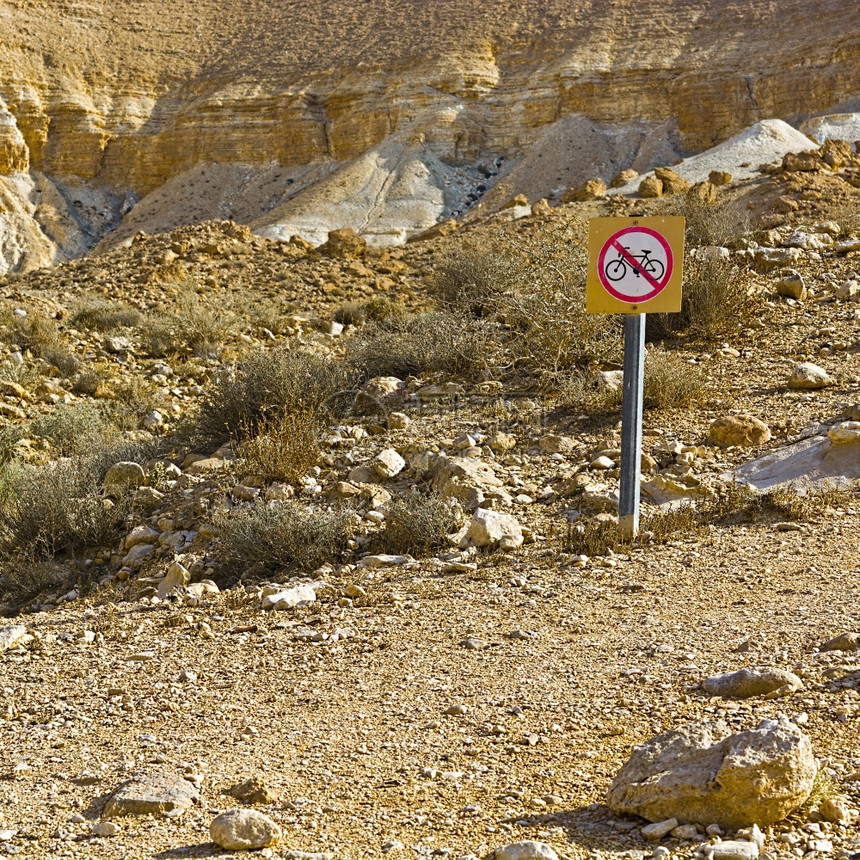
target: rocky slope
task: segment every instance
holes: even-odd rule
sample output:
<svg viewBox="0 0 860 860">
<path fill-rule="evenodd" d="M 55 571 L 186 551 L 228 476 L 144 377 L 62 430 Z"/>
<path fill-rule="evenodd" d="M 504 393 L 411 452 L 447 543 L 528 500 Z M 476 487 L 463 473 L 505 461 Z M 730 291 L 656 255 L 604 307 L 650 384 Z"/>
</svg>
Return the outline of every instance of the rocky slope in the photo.
<svg viewBox="0 0 860 860">
<path fill-rule="evenodd" d="M 347 224 L 388 241 L 469 208 L 496 179 L 525 159 L 533 164 L 530 187 L 515 187 L 533 197 L 630 166 L 643 170 L 674 159 L 678 152 L 701 150 L 766 117 L 800 119 L 838 104 L 858 91 L 859 13 L 856 6 L 832 0 L 773 2 L 648 2 L 437 2 L 431 5 L 378 0 L 370 5 L 293 3 L 176 2 L 165 16 L 163 3 L 147 0 L 123 4 L 5 0 L 0 5 L 0 193 L 4 204 L 0 267 L 5 271 L 78 255 L 112 230 L 142 197 L 160 191 L 131 223 L 154 230 L 207 217 L 231 217 L 277 236 L 297 231 L 319 240 L 330 227 Z M 559 139 L 578 142 L 563 160 L 557 157 Z M 204 177 L 205 165 L 219 166 Z"/>
</svg>

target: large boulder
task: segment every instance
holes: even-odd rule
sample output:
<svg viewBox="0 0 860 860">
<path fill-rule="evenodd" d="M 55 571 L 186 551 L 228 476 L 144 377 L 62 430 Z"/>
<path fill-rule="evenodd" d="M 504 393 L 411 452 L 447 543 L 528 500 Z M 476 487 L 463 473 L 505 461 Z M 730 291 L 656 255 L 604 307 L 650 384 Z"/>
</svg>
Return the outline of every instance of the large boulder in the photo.
<svg viewBox="0 0 860 860">
<path fill-rule="evenodd" d="M 817 768 L 810 741 L 797 725 L 782 716 L 763 721 L 754 729 L 733 734 L 725 721 L 701 720 L 663 733 L 636 747 L 613 781 L 608 798 L 609 805 L 615 813 L 637 815 L 654 822 L 675 818 L 681 823 L 718 824 L 724 829 L 734 830 L 754 824 L 764 827 L 782 819 L 806 800 L 811 791 Z"/>
<path fill-rule="evenodd" d="M 682 177 L 675 171 L 667 167 L 657 167 L 654 172 L 655 177 L 662 183 L 662 191 L 664 195 L 675 194 L 680 194 L 688 192 L 690 188 L 690 182 Z"/>
<path fill-rule="evenodd" d="M 103 818 L 111 818 L 127 815 L 153 815 L 171 813 L 181 813 L 200 801 L 200 796 L 197 789 L 192 783 L 177 775 L 168 771 L 157 771 L 146 774 L 140 774 L 123 783 L 116 789 L 106 805 L 103 814 Z"/>
</svg>

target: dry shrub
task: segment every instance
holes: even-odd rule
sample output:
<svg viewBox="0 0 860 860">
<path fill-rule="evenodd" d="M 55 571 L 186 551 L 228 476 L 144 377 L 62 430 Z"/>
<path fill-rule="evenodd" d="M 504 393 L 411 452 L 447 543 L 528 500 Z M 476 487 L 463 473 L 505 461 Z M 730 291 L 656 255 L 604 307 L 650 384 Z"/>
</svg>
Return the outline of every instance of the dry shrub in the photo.
<svg viewBox="0 0 860 860">
<path fill-rule="evenodd" d="M 42 349 L 41 357 L 44 361 L 56 368 L 63 377 L 70 377 L 77 372 L 80 366 L 81 362 L 80 358 L 73 353 L 59 346 L 49 346 Z"/>
<path fill-rule="evenodd" d="M 344 363 L 332 358 L 318 355 L 288 345 L 269 350 L 258 350 L 235 367 L 222 374 L 208 390 L 197 412 L 186 427 L 185 432 L 191 442 L 199 445 L 220 444 L 233 438 L 254 437 L 263 425 L 277 419 L 280 415 L 311 414 L 322 420 L 325 415 L 335 412 L 342 402 L 338 395 L 352 390 L 354 376 Z M 344 396 L 344 400 L 351 402 L 352 397 Z"/>
<path fill-rule="evenodd" d="M 685 243 L 688 247 L 699 246 L 711 246 L 734 247 L 739 239 L 749 234 L 752 228 L 750 219 L 746 211 L 733 202 L 718 199 L 712 204 L 694 195 L 684 195 L 667 196 L 661 203 L 661 214 L 685 217 Z"/>
<path fill-rule="evenodd" d="M 529 235 L 500 232 L 490 246 L 479 247 L 464 245 L 438 267 L 430 286 L 441 305 L 496 322 L 497 361 L 503 357 L 505 365 L 541 375 L 542 381 L 552 384 L 574 367 L 595 365 L 619 359 L 622 346 L 622 329 L 618 319 L 611 315 L 585 314 L 585 282 L 587 266 L 587 229 L 585 223 L 569 222 L 544 227 Z"/>
<path fill-rule="evenodd" d="M 114 398 L 111 404 L 109 415 L 111 422 L 118 428 L 122 430 L 135 430 L 140 426 L 142 419 L 154 409 L 157 386 L 152 380 L 136 376 L 117 381 L 113 386 Z"/>
<path fill-rule="evenodd" d="M 20 554 L 2 560 L 0 567 L 0 595 L 13 606 L 19 607 L 41 594 L 56 588 L 65 581 L 68 571 L 60 568 L 52 561 L 25 554 Z"/>
<path fill-rule="evenodd" d="M 380 322 L 393 318 L 399 318 L 405 315 L 405 310 L 403 306 L 384 296 L 378 296 L 362 302 L 347 302 L 337 308 L 333 314 L 334 321 L 344 325 L 360 326 L 367 322 Z"/>
<path fill-rule="evenodd" d="M 280 572 L 299 569 L 310 572 L 324 563 L 337 561 L 348 545 L 353 529 L 353 513 L 347 508 L 324 509 L 304 506 L 296 501 L 260 503 L 238 514 L 219 513 L 213 520 L 220 531 L 221 553 L 226 573 L 250 578 L 263 579 Z"/>
<path fill-rule="evenodd" d="M 743 484 L 729 484 L 721 492 L 719 496 L 706 502 L 699 514 L 706 522 L 717 523 L 767 521 L 781 520 L 811 522 L 817 520 L 830 508 L 849 506 L 855 501 L 855 494 L 850 488 L 835 484 L 826 484 L 820 487 L 800 490 L 788 485 L 763 492 L 756 491 Z"/>
<path fill-rule="evenodd" d="M 424 373 L 439 372 L 455 375 L 472 375 L 486 366 L 488 348 L 486 327 L 478 321 L 448 312 L 432 312 L 367 324 L 351 336 L 346 346 L 349 362 L 363 379 L 381 376 L 405 377 Z"/>
<path fill-rule="evenodd" d="M 29 350 L 32 354 L 40 357 L 49 349 L 56 348 L 59 342 L 59 333 L 54 320 L 32 313 L 25 316 L 14 313 L 14 309 L 4 305 L 0 310 L 0 339 L 11 346 L 16 346 L 23 350 Z"/>
<path fill-rule="evenodd" d="M 41 467 L 19 465 L 7 469 L 3 476 L 0 494 L 0 560 L 5 562 L 17 558 L 49 559 L 59 552 L 94 545 L 109 545 L 115 541 L 127 507 L 122 503 L 105 505 L 101 492 L 99 471 L 80 457 L 51 462 Z"/>
<path fill-rule="evenodd" d="M 142 315 L 139 310 L 124 304 L 96 298 L 81 303 L 74 308 L 70 320 L 70 325 L 74 328 L 105 332 L 113 331 L 119 328 L 136 326 L 142 321 Z"/>
<path fill-rule="evenodd" d="M 700 404 L 707 393 L 707 381 L 700 367 L 689 363 L 676 353 L 659 350 L 652 350 L 647 353 L 644 368 L 643 397 L 644 407 L 660 409 L 686 408 Z"/>
<path fill-rule="evenodd" d="M 141 323 L 141 346 L 146 354 L 154 358 L 161 358 L 171 355 L 193 355 L 199 358 L 217 357 L 226 338 L 228 330 L 235 321 L 235 315 L 221 307 L 214 308 L 199 298 L 193 288 L 189 286 L 181 292 L 176 310 L 147 315 Z"/>
<path fill-rule="evenodd" d="M 266 481 L 279 480 L 294 484 L 316 464 L 320 454 L 319 441 L 320 429 L 314 411 L 299 409 L 295 411 L 264 418 L 254 429 L 245 426 L 242 435 L 245 439 L 237 448 L 246 470 Z"/>
<path fill-rule="evenodd" d="M 684 273 L 681 312 L 676 314 L 648 314 L 646 324 L 648 337 L 653 340 L 671 338 L 681 334 L 686 334 L 706 342 L 720 341 L 732 336 L 758 318 L 763 306 L 761 298 L 755 291 L 748 271 L 734 266 L 730 261 L 722 259 L 706 259 L 686 253 L 684 263 Z"/>
<path fill-rule="evenodd" d="M 618 550 L 622 543 L 617 522 L 588 521 L 583 523 L 579 522 L 569 524 L 563 544 L 563 550 L 575 555 L 596 556 L 603 556 Z"/>
<path fill-rule="evenodd" d="M 661 350 L 651 350 L 646 354 L 643 385 L 643 405 L 645 409 L 669 409 L 688 408 L 701 403 L 707 392 L 707 381 L 699 366 L 689 364 L 679 355 Z M 558 403 L 564 408 L 584 413 L 607 412 L 621 408 L 623 395 L 621 387 L 598 387 L 596 375 L 585 371 L 575 371 L 565 380 Z"/>
<path fill-rule="evenodd" d="M 34 421 L 31 426 L 31 431 L 34 435 L 48 440 L 59 456 L 66 457 L 87 452 L 100 445 L 114 432 L 103 413 L 99 410 L 87 405 L 64 405 L 59 406 L 52 412 Z"/>
<path fill-rule="evenodd" d="M 460 526 L 461 512 L 457 503 L 450 499 L 444 499 L 436 495 L 425 496 L 415 492 L 407 498 L 396 497 L 389 503 L 386 519 L 386 525 L 383 537 L 386 549 L 396 553 L 406 553 L 418 556 L 428 555 L 432 552 L 447 545 L 447 537 Z"/>
</svg>

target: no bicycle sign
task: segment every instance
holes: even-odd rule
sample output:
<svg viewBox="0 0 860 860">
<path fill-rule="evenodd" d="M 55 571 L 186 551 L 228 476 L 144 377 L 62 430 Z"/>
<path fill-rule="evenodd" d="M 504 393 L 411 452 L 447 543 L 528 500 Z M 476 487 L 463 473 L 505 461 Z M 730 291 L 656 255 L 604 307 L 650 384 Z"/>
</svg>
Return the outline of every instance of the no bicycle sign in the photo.
<svg viewBox="0 0 860 860">
<path fill-rule="evenodd" d="M 684 219 L 680 217 L 644 217 L 638 218 L 606 217 L 591 219 L 589 223 L 589 263 L 587 281 L 587 312 L 592 313 L 607 313 L 636 314 L 650 312 L 679 312 L 681 304 L 681 284 L 684 230 Z"/>
</svg>

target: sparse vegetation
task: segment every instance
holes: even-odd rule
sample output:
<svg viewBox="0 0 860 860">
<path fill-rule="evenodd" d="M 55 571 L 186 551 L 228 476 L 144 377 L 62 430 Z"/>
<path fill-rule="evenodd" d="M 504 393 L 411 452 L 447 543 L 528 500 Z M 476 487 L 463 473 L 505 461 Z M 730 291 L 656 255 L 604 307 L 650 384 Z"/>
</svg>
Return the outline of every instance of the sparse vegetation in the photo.
<svg viewBox="0 0 860 860">
<path fill-rule="evenodd" d="M 125 512 L 123 505 L 105 503 L 101 494 L 98 470 L 82 457 L 55 461 L 38 467 L 21 464 L 7 467 L 2 476 L 2 495 L 0 499 L 0 561 L 5 563 L 23 559 L 50 559 L 59 552 L 91 545 L 99 546 L 113 543 Z"/>
<path fill-rule="evenodd" d="M 495 244 L 485 249 L 465 246 L 438 268 L 431 286 L 442 306 L 456 308 L 493 323 L 492 335 L 496 348 L 495 362 L 516 370 L 523 370 L 540 377 L 543 385 L 552 387 L 569 374 L 572 368 L 596 366 L 620 358 L 622 342 L 621 328 L 617 319 L 609 315 L 591 315 L 585 313 L 586 233 L 583 223 L 570 222 L 546 228 L 526 237 L 503 234 Z"/>
<path fill-rule="evenodd" d="M 405 498 L 396 496 L 388 505 L 384 535 L 385 551 L 423 556 L 446 545 L 448 536 L 459 527 L 462 514 L 457 504 L 450 499 L 444 499 L 436 495 L 424 495 L 416 493 Z"/>
<path fill-rule="evenodd" d="M 648 314 L 646 324 L 649 339 L 654 340 L 676 337 L 681 334 L 688 335 L 706 342 L 715 342 L 736 334 L 740 329 L 758 319 L 764 306 L 760 295 L 755 291 L 748 271 L 735 266 L 729 261 L 718 257 L 708 258 L 687 253 L 684 262 L 684 278 L 681 313 L 675 314 Z"/>
<path fill-rule="evenodd" d="M 243 429 L 237 449 L 242 459 L 244 468 L 252 474 L 266 481 L 277 480 L 294 484 L 316 464 L 320 455 L 319 442 L 320 429 L 315 411 L 300 408 L 295 410 L 265 417 L 253 429 L 247 426 Z"/>
<path fill-rule="evenodd" d="M 249 437 L 257 434 L 262 426 L 288 414 L 312 414 L 320 416 L 337 411 L 349 397 L 341 399 L 337 396 L 352 389 L 354 376 L 342 362 L 286 345 L 270 350 L 261 350 L 250 355 L 237 366 L 224 373 L 207 392 L 196 415 L 191 420 L 185 432 L 193 444 L 217 444 L 239 436 Z"/>
<path fill-rule="evenodd" d="M 363 379 L 381 376 L 396 376 L 402 378 L 412 375 L 439 372 L 456 375 L 473 375 L 489 364 L 487 333 L 486 327 L 482 323 L 448 312 L 430 312 L 407 317 L 389 319 L 382 322 L 367 324 L 353 335 L 347 349 L 350 364 Z"/>
<path fill-rule="evenodd" d="M 133 327 L 139 325 L 142 320 L 142 314 L 137 309 L 121 303 L 111 302 L 107 300 L 95 298 L 80 303 L 73 309 L 70 322 L 72 328 L 104 332 L 108 332 L 125 327 Z"/>
<path fill-rule="evenodd" d="M 50 413 L 33 422 L 31 430 L 33 434 L 48 440 L 58 455 L 66 457 L 91 451 L 107 438 L 113 431 L 101 410 L 84 404 L 68 405 L 64 404 L 57 407 Z"/>
<path fill-rule="evenodd" d="M 141 323 L 141 344 L 145 353 L 154 358 L 161 358 L 173 355 L 192 355 L 203 358 L 216 357 L 224 344 L 229 328 L 235 321 L 235 316 L 231 311 L 222 307 L 215 309 L 199 298 L 192 285 L 186 284 L 174 310 L 147 315 Z"/>
<path fill-rule="evenodd" d="M 225 567 L 222 583 L 238 576 L 245 581 L 259 580 L 288 571 L 301 570 L 308 573 L 325 562 L 337 562 L 346 548 L 353 529 L 353 513 L 347 508 L 326 509 L 315 506 L 305 506 L 295 501 L 259 503 L 248 510 L 235 514 L 221 513 L 214 521 L 220 531 L 222 560 Z"/>
</svg>

